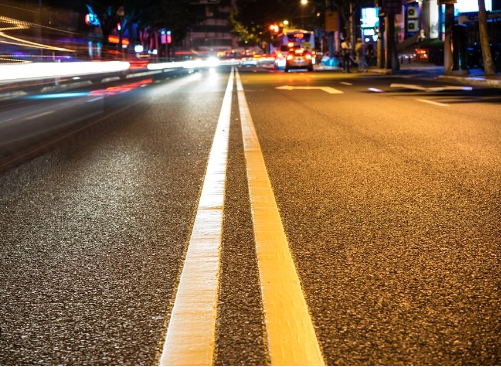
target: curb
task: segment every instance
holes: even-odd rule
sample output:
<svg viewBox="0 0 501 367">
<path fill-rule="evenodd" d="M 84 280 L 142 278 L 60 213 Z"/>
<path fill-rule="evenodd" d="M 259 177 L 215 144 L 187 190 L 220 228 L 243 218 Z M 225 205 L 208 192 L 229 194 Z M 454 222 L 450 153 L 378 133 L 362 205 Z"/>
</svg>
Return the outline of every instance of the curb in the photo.
<svg viewBox="0 0 501 367">
<path fill-rule="evenodd" d="M 478 86 L 484 86 L 497 88 L 501 88 L 501 79 L 487 79 L 484 77 L 463 77 L 449 76 L 441 75 L 436 79 L 442 80 L 455 81 L 460 82 L 466 84 Z"/>
<path fill-rule="evenodd" d="M 365 69 L 369 72 L 371 72 L 386 75 L 391 75 L 393 74 L 391 69 Z"/>
</svg>

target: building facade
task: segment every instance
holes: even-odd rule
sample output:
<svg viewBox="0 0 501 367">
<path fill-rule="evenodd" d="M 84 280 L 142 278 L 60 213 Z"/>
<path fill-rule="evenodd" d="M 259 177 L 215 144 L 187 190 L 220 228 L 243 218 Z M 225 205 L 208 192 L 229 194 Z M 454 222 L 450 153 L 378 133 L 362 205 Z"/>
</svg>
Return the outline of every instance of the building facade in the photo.
<svg viewBox="0 0 501 367">
<path fill-rule="evenodd" d="M 193 26 L 183 42 L 182 48 L 186 50 L 191 50 L 208 53 L 215 53 L 219 51 L 224 51 L 233 49 L 238 47 L 238 39 L 236 35 L 231 32 L 231 26 L 229 20 L 231 11 L 236 8 L 236 0 L 222 0 L 217 3 L 207 3 L 207 1 L 203 1 L 198 5 L 205 7 L 206 20 L 200 24 Z"/>
</svg>

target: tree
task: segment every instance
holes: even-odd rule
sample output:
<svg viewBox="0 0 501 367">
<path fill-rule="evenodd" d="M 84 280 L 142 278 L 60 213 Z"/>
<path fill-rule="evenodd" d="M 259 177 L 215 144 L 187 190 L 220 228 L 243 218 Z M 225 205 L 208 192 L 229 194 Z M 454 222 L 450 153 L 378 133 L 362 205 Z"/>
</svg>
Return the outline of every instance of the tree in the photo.
<svg viewBox="0 0 501 367">
<path fill-rule="evenodd" d="M 139 27 L 151 27 L 155 29 L 165 28 L 171 30 L 174 41 L 180 42 L 186 35 L 190 27 L 200 22 L 204 19 L 204 7 L 190 4 L 190 0 L 108 0 L 106 10 L 102 18 L 103 30 L 103 34 L 106 38 L 113 30 L 119 21 L 121 24 L 119 35 L 121 41 L 126 30 L 130 28 L 132 24 L 137 23 Z"/>
<path fill-rule="evenodd" d="M 492 76 L 496 75 L 494 63 L 492 58 L 489 39 L 487 27 L 487 17 L 484 0 L 479 0 L 479 23 L 480 39 L 484 66 L 485 76 Z"/>
<path fill-rule="evenodd" d="M 289 20 L 289 29 L 296 24 L 300 24 L 301 16 L 301 8 L 300 0 L 239 0 L 237 10 L 233 11 L 230 20 L 232 31 L 238 35 L 240 41 L 247 41 L 247 43 L 256 43 L 265 40 L 269 40 L 271 36 L 268 29 L 269 25 L 274 24 L 279 24 L 285 20 Z"/>
</svg>

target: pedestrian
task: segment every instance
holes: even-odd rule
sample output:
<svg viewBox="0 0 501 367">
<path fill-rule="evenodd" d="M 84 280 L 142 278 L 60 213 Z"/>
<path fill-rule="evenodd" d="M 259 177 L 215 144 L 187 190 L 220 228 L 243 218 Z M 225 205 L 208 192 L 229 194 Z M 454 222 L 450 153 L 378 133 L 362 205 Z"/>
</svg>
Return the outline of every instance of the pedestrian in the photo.
<svg viewBox="0 0 501 367">
<path fill-rule="evenodd" d="M 352 50 L 352 46 L 348 39 L 344 39 L 344 40 L 341 45 L 342 52 L 343 56 L 343 72 L 351 73 L 350 72 L 351 54 Z"/>
<path fill-rule="evenodd" d="M 358 66 L 358 72 L 362 72 L 366 71 L 366 54 L 364 45 L 362 42 L 361 38 L 357 38 L 357 42 L 355 48 Z"/>
</svg>

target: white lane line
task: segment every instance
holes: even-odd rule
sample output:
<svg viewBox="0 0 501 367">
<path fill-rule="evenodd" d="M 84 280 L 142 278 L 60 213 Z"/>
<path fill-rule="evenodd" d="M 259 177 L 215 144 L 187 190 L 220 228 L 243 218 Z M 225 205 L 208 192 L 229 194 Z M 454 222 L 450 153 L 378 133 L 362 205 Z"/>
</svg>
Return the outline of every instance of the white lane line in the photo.
<svg viewBox="0 0 501 367">
<path fill-rule="evenodd" d="M 330 94 L 343 94 L 343 92 L 334 88 L 330 87 L 326 87 L 320 86 L 322 87 L 302 86 L 291 86 L 285 85 L 287 86 L 276 87 L 277 90 L 291 90 L 289 91 L 296 90 L 321 90 L 326 92 Z"/>
<path fill-rule="evenodd" d="M 347 82 L 346 82 L 341 82 L 339 83 L 345 85 L 350 86 L 354 84 Z"/>
<path fill-rule="evenodd" d="M 450 106 L 448 104 L 438 103 L 440 102 L 435 102 L 430 100 L 420 99 L 416 99 L 416 101 L 418 101 L 431 104 L 444 107 Z"/>
<path fill-rule="evenodd" d="M 55 112 L 54 110 L 49 110 L 51 111 L 48 111 L 34 115 L 24 118 L 27 120 L 31 120 L 34 119 L 47 115 L 51 114 Z"/>
<path fill-rule="evenodd" d="M 105 97 L 99 96 L 101 97 L 96 97 L 87 101 L 89 104 L 89 102 L 93 102 L 99 100 L 101 100 Z"/>
<path fill-rule="evenodd" d="M 373 92 L 379 93 L 383 93 L 385 91 L 375 88 L 369 88 L 367 89 Z"/>
<path fill-rule="evenodd" d="M 445 86 L 443 87 L 431 87 L 426 89 L 426 91 L 436 92 L 437 91 L 442 91 L 457 90 L 468 91 L 472 91 L 473 88 L 472 87 L 460 86 Z"/>
<path fill-rule="evenodd" d="M 164 366 L 175 365 L 212 365 L 215 342 L 215 325 L 217 313 L 217 300 L 219 279 L 220 253 L 226 173 L 233 85 L 234 79 L 232 69 L 228 82 L 210 155 L 201 195 L 189 244 L 174 304 L 160 361 L 160 365 Z"/>
<path fill-rule="evenodd" d="M 463 86 L 453 86 L 431 87 L 425 87 L 417 85 L 409 84 L 403 84 L 393 83 L 389 86 L 392 88 L 401 88 L 415 90 L 430 92 L 434 92 L 445 91 L 454 90 L 471 91 L 473 87 Z"/>
<path fill-rule="evenodd" d="M 392 88 L 401 88 L 415 90 L 425 91 L 426 89 L 426 88 L 421 86 L 409 84 L 403 84 L 393 83 L 389 86 Z"/>
<path fill-rule="evenodd" d="M 324 362 L 293 260 L 289 248 L 263 157 L 239 74 L 237 69 L 236 75 L 239 109 L 242 127 L 249 190 L 263 303 L 271 365 L 298 366 L 323 366 Z"/>
</svg>

